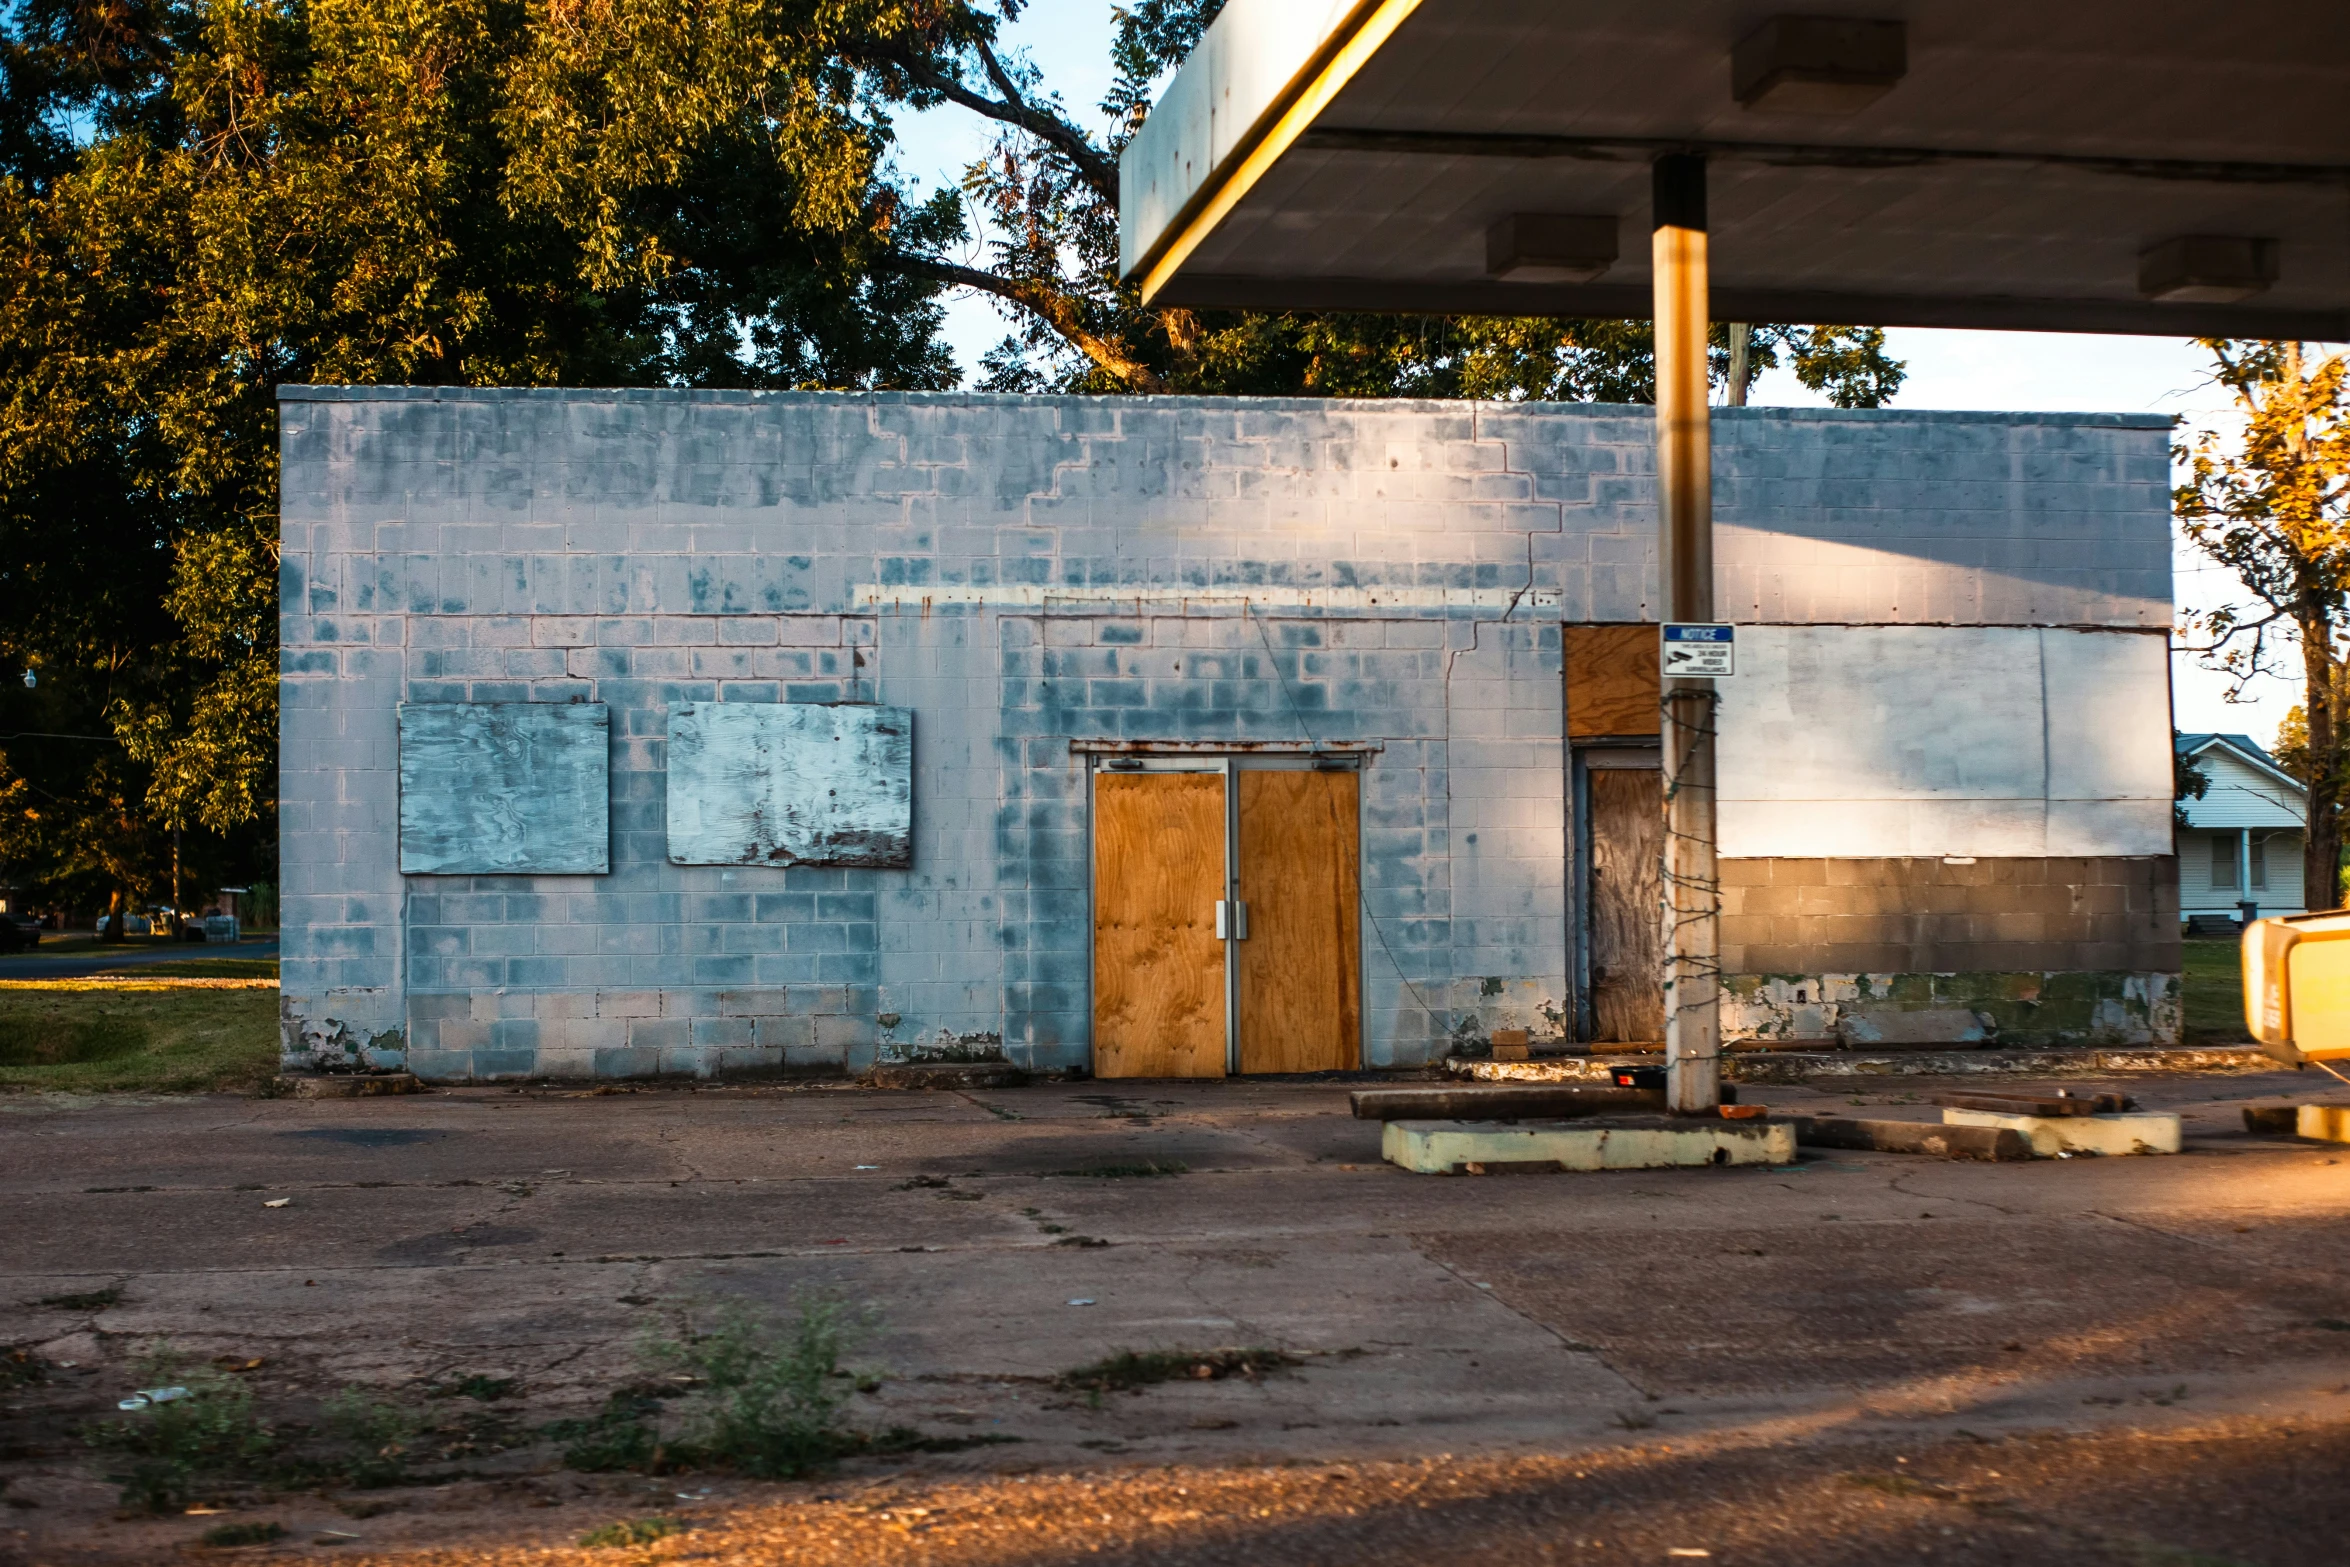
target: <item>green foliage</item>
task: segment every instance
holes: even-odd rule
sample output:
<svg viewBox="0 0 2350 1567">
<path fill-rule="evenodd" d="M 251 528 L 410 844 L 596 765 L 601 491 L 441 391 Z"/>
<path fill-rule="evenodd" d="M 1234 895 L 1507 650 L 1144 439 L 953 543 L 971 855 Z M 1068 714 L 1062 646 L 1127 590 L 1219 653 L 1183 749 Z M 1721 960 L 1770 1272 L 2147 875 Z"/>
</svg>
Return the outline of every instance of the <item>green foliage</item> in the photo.
<svg viewBox="0 0 2350 1567">
<path fill-rule="evenodd" d="M 495 1377 L 475 1372 L 455 1381 L 436 1385 L 429 1389 L 429 1396 L 436 1398 L 465 1398 L 485 1402 L 498 1401 L 514 1395 L 520 1388 L 519 1379 Z"/>
<path fill-rule="evenodd" d="M 353 1485 L 363 1489 L 399 1484 L 406 1481 L 416 1439 L 426 1424 L 413 1410 L 359 1388 L 344 1388 L 327 1402 L 324 1413 L 326 1430 L 347 1449 L 335 1465 Z"/>
<path fill-rule="evenodd" d="M 128 1472 L 119 1477 L 124 1505 L 160 1514 L 186 1506 L 193 1486 L 205 1478 L 240 1473 L 277 1451 L 278 1436 L 259 1420 L 250 1390 L 230 1377 L 190 1364 L 167 1345 L 157 1344 L 142 1356 L 133 1369 L 139 1387 L 183 1386 L 187 1395 L 128 1413 L 124 1418 L 95 1423 L 84 1432 L 91 1445 L 127 1454 L 133 1461 Z"/>
<path fill-rule="evenodd" d="M 38 690 L 0 682 L 0 729 L 99 737 L 0 751 L 0 858 L 58 896 L 145 895 L 168 863 L 167 828 L 205 829 L 184 847 L 199 881 L 229 880 L 238 855 L 265 865 L 276 756 L 276 385 L 289 382 L 941 387 L 956 375 L 936 336 L 935 283 L 865 265 L 883 234 L 931 247 L 951 242 L 952 212 L 904 211 L 879 175 L 887 125 L 837 50 L 845 30 L 892 26 L 893 8 L 810 0 L 611 0 L 507 6 L 483 0 L 317 0 L 300 7 L 192 0 L 92 9 L 69 0 L 23 0 L 0 17 L 0 669 L 38 668 Z"/>
<path fill-rule="evenodd" d="M 686 1532 L 690 1526 L 680 1520 L 664 1517 L 647 1517 L 622 1521 L 600 1527 L 583 1534 L 578 1544 L 587 1548 L 606 1548 L 645 1545 Z"/>
<path fill-rule="evenodd" d="M 2278 735 L 2280 760 L 2309 786 L 2305 884 L 2310 908 L 2332 908 L 2340 902 L 2344 802 L 2350 798 L 2350 551 L 2350 357 L 2297 342 L 2249 342 L 2205 338 L 2219 383 L 2234 394 L 2240 431 L 2203 430 L 2179 442 L 2173 457 L 2186 473 L 2174 496 L 2175 513 L 2191 546 L 2236 577 L 2245 600 L 2184 617 L 2208 663 L 2230 675 L 2238 687 L 2262 671 L 2297 665 L 2305 699 Z"/>
<path fill-rule="evenodd" d="M 941 5 L 935 25 L 909 29 L 866 54 L 887 64 L 873 75 L 879 93 L 921 105 L 949 100 L 996 121 L 994 146 L 964 172 L 964 194 L 982 224 L 987 265 L 971 269 L 933 260 L 923 273 L 996 296 L 1015 328 L 985 359 L 982 387 L 1007 391 L 1653 402 L 1653 340 L 1648 322 L 1204 311 L 1146 306 L 1118 276 L 1117 159 L 1162 85 L 1221 9 L 1222 0 L 1146 0 L 1115 10 L 1112 86 L 1101 104 L 1107 134 L 1092 136 L 1024 62 L 992 51 L 999 13 L 980 5 Z M 1886 356 L 1881 330 L 1760 324 L 1752 335 L 1750 374 L 1783 365 L 1838 407 L 1880 407 L 1899 390 L 1904 367 Z M 1731 363 L 1727 327 L 1714 328 L 1713 379 L 1726 383 Z"/>
<path fill-rule="evenodd" d="M 892 1432 L 879 1439 L 844 1427 L 839 1417 L 853 1392 L 873 1385 L 840 1368 L 840 1357 L 868 1320 L 835 1300 L 803 1294 L 788 1318 L 738 1300 L 688 1306 L 681 1337 L 647 1341 L 642 1355 L 665 1379 L 616 1389 L 595 1415 L 542 1426 L 541 1435 L 563 1443 L 566 1466 L 589 1472 L 709 1465 L 763 1478 L 786 1478 L 821 1470 L 849 1452 L 878 1451 L 876 1441 L 899 1443 L 892 1450 L 917 1450 L 924 1441 L 919 1432 Z M 689 1409 L 671 1432 L 662 1430 L 663 1400 L 689 1397 Z"/>
<path fill-rule="evenodd" d="M 603 1408 L 591 1417 L 554 1421 L 541 1428 L 541 1434 L 563 1444 L 563 1461 L 568 1468 L 592 1473 L 651 1468 L 661 1444 L 655 1422 L 661 1408 L 660 1398 L 632 1387 L 610 1393 Z"/>
<path fill-rule="evenodd" d="M 652 1359 L 696 1379 L 700 1406 L 681 1449 L 697 1459 L 761 1478 L 790 1478 L 824 1468 L 856 1444 L 839 1426 L 839 1415 L 852 1390 L 838 1362 L 864 1321 L 840 1302 L 802 1294 L 789 1320 L 738 1300 L 702 1307 L 683 1338 L 653 1346 Z"/>
</svg>

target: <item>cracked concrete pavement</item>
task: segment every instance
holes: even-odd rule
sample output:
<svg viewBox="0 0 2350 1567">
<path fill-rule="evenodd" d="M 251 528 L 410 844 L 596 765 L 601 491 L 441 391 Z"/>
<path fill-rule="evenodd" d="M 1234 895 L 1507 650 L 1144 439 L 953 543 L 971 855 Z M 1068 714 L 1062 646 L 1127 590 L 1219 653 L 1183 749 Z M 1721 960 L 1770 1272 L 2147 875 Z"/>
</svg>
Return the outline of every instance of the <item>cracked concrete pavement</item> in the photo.
<svg viewBox="0 0 2350 1567">
<path fill-rule="evenodd" d="M 2240 1105 L 2324 1096 L 2305 1074 L 2144 1078 L 2119 1085 L 2189 1117 L 2186 1156 L 1992 1165 L 1837 1152 L 1784 1168 L 1445 1179 L 1406 1175 L 1378 1161 L 1378 1126 L 1347 1117 L 1344 1082 L 1068 1083 L 980 1093 L 886 1093 L 829 1085 L 602 1091 L 476 1088 L 373 1100 L 0 1100 L 0 1337 L 55 1369 L 5 1419 L 0 1561 L 123 1560 L 190 1536 L 193 1520 L 115 1519 L 102 1466 L 70 1440 L 71 1423 L 111 1409 L 138 1348 L 163 1339 L 201 1356 L 260 1357 L 259 1397 L 292 1409 L 348 1383 L 395 1389 L 474 1372 L 519 1378 L 529 1419 L 580 1413 L 634 1373 L 639 1345 L 683 1298 L 729 1293 L 780 1306 L 811 1288 L 875 1307 L 875 1330 L 853 1359 L 888 1376 L 853 1408 L 859 1422 L 1018 1439 L 961 1453 L 852 1464 L 858 1473 L 960 1477 L 1142 1465 L 1208 1466 L 1553 1454 L 1667 1442 L 1824 1445 L 2057 1431 L 2182 1431 L 2232 1419 L 2339 1426 L 2350 1411 L 2350 1150 L 2243 1132 Z M 373 1549 L 570 1538 L 641 1479 L 555 1484 L 545 1451 L 510 1455 L 436 1501 L 369 1520 Z M 1072 1396 L 1052 1379 L 1118 1349 L 1280 1348 L 1303 1362 L 1294 1374 L 1165 1384 L 1140 1395 Z M 1904 1080 L 1885 1092 L 1768 1090 L 1776 1109 L 1927 1117 L 1930 1085 Z M 95 1311 L 39 1303 L 113 1288 L 120 1299 Z"/>
</svg>

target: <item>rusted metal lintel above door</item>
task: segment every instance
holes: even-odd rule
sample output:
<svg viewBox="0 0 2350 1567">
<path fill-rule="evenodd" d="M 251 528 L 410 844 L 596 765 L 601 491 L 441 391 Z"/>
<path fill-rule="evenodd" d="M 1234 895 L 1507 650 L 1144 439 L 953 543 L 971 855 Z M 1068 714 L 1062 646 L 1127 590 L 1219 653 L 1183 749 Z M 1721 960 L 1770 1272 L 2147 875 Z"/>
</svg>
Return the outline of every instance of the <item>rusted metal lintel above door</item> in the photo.
<svg viewBox="0 0 2350 1567">
<path fill-rule="evenodd" d="M 1069 743 L 1072 754 L 1155 756 L 1187 756 L 1210 757 L 1261 755 L 1304 756 L 1329 755 L 1359 755 L 1383 751 L 1383 740 L 1316 742 L 1232 740 L 1185 741 L 1072 739 Z"/>
</svg>

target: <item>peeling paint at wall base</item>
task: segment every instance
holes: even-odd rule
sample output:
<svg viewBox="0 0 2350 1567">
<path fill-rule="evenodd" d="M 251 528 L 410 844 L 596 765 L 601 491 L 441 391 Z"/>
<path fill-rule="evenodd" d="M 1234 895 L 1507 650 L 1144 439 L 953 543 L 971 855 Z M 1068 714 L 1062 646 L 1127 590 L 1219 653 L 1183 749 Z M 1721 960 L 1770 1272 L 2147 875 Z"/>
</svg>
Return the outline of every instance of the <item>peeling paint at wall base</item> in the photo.
<svg viewBox="0 0 2350 1567">
<path fill-rule="evenodd" d="M 1725 980 L 1724 1039 L 1734 1042 L 1841 1045 L 1850 1047 L 1991 1044 L 2026 1046 L 2081 1045 L 2175 1045 L 2182 1022 L 2180 976 L 2164 972 L 2054 971 L 2013 973 L 1731 975 Z"/>
</svg>

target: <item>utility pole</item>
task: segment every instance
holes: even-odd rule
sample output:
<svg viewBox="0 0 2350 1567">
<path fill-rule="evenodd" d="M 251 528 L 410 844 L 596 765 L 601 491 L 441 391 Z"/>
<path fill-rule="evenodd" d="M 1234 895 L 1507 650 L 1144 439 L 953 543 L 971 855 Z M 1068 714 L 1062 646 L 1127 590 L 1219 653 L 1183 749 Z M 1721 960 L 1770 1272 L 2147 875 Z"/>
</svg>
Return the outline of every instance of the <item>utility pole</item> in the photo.
<svg viewBox="0 0 2350 1567">
<path fill-rule="evenodd" d="M 1657 158 L 1653 168 L 1653 238 L 1657 459 L 1660 512 L 1659 564 L 1665 622 L 1713 622 L 1714 614 L 1708 367 L 1709 297 L 1705 160 L 1699 155 L 1673 154 Z M 1668 1108 L 1683 1113 L 1710 1111 L 1719 1104 L 1719 891 L 1716 836 L 1715 684 L 1711 678 L 1674 677 L 1663 680 L 1662 762 L 1664 799 L 1663 898 L 1663 968 Z"/>
</svg>

